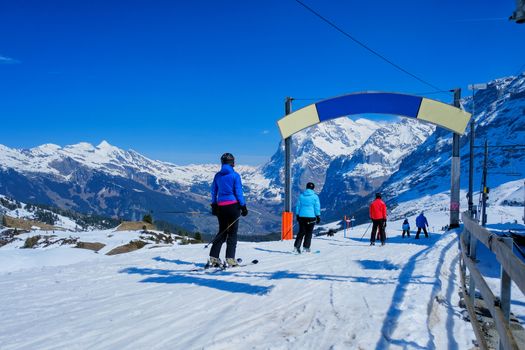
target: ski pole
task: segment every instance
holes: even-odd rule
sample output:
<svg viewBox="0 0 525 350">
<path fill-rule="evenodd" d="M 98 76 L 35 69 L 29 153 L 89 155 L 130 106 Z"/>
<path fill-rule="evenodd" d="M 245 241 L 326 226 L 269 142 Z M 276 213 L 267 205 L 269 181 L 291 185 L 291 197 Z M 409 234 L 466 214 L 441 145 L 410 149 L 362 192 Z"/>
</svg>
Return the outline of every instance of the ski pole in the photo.
<svg viewBox="0 0 525 350">
<path fill-rule="evenodd" d="M 372 224 L 371 222 L 369 225 L 362 236 L 360 240 L 362 240 L 366 234 L 368 230 Z"/>
<path fill-rule="evenodd" d="M 264 215 L 262 213 L 254 209 L 251 208 L 248 210 L 252 211 L 257 214 L 262 215 Z"/>
<path fill-rule="evenodd" d="M 286 236 L 291 230 L 293 233 L 293 230 L 298 223 L 297 220 L 293 225 L 286 233 Z M 312 224 L 316 222 L 316 220 L 311 221 L 305 223 L 307 224 Z"/>
<path fill-rule="evenodd" d="M 163 211 L 160 213 L 175 214 L 180 214 L 197 215 L 209 215 L 209 213 L 208 212 L 192 211 Z"/>
<path fill-rule="evenodd" d="M 241 217 L 240 215 L 239 217 L 230 224 L 221 232 L 217 234 L 213 240 L 204 246 L 204 250 L 205 249 L 211 244 L 215 243 L 218 239 L 220 237 L 221 237 L 224 232 L 228 231 L 228 229 L 236 223 Z"/>
<path fill-rule="evenodd" d="M 293 224 L 291 228 L 287 231 L 286 232 L 285 236 L 287 236 L 290 231 L 294 232 L 293 231 L 293 230 L 297 224 L 297 222 Z M 292 233 L 292 237 L 293 239 L 293 235 Z"/>
</svg>

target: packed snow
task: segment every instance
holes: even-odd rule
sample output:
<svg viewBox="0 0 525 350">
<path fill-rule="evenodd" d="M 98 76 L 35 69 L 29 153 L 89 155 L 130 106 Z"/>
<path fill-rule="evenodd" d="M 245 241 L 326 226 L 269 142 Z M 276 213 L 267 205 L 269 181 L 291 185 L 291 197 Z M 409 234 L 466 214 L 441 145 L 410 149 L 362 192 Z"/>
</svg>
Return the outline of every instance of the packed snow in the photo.
<svg viewBox="0 0 525 350">
<path fill-rule="evenodd" d="M 313 239 L 312 250 L 320 253 L 291 254 L 292 241 L 280 241 L 259 243 L 239 242 L 237 253 L 246 262 L 257 258 L 260 263 L 214 273 L 201 270 L 209 252 L 203 244 L 147 247 L 134 252 L 115 256 L 103 255 L 110 249 L 137 237 L 137 232 L 94 231 L 82 234 L 82 240 L 103 242 L 109 245 L 98 253 L 64 246 L 38 249 L 20 249 L 21 241 L 0 248 L 0 299 L 3 303 L 0 325 L 1 349 L 124 349 L 129 348 L 184 349 L 465 349 L 473 347 L 474 334 L 469 323 L 464 320 L 465 311 L 459 307 L 458 248 L 458 231 L 441 231 L 448 223 L 448 216 L 439 205 L 439 195 L 403 204 L 415 208 L 426 202 L 437 205 L 425 211 L 430 224 L 430 238 L 414 239 L 415 213 L 407 216 L 412 226 L 411 238 L 401 238 L 402 215 L 388 222 L 386 246 L 369 246 L 370 224 L 361 225 L 347 231 L 347 239 L 340 230 L 333 237 L 319 236 Z M 484 257 L 481 266 L 491 286 L 497 291 L 499 266 L 488 251 L 480 247 L 479 255 Z M 514 285 L 512 311 L 520 319 L 525 319 L 525 298 Z M 524 206 L 509 207 L 496 205 L 489 207 L 489 223 L 499 222 L 498 211 L 511 210 L 510 215 L 518 215 Z M 508 185 L 494 190 L 502 199 L 507 192 L 514 194 L 516 187 Z M 322 230 L 340 227 L 338 223 L 323 224 Z"/>
<path fill-rule="evenodd" d="M 470 348 L 474 337 L 470 325 L 464 321 L 458 304 L 457 267 L 457 232 L 432 232 L 429 239 L 400 239 L 400 221 L 389 222 L 387 243 L 384 247 L 368 245 L 369 225 L 359 226 L 348 232 L 346 240 L 340 231 L 333 237 L 321 236 L 313 239 L 312 248 L 320 253 L 291 255 L 292 242 L 239 243 L 237 255 L 247 260 L 258 259 L 259 264 L 213 273 L 192 270 L 202 266 L 208 254 L 202 244 L 146 249 L 118 256 L 111 256 L 65 247 L 37 250 L 10 248 L 2 252 L 0 294 L 3 305 L 0 321 L 0 341 L 3 349 L 64 349 L 79 348 L 102 349 L 148 348 L 163 349 L 325 349 L 416 348 Z M 429 216 L 429 221 L 445 225 L 443 216 L 439 213 Z"/>
</svg>

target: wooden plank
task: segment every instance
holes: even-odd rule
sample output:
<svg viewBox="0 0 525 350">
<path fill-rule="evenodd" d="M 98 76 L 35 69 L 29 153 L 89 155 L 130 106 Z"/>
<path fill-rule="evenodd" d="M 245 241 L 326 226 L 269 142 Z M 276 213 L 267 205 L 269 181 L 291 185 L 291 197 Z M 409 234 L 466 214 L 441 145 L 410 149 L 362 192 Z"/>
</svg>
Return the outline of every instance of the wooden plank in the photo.
<svg viewBox="0 0 525 350">
<path fill-rule="evenodd" d="M 507 247 L 505 243 L 498 240 L 498 236 L 492 233 L 485 228 L 479 225 L 465 213 L 463 213 L 462 217 L 465 229 L 469 231 L 473 235 L 493 252 L 494 252 L 499 262 L 511 278 L 520 289 L 523 294 L 525 294 L 525 264 L 520 259 L 516 257 L 512 250 Z"/>
<path fill-rule="evenodd" d="M 465 282 L 465 276 L 463 272 L 465 265 L 460 263 L 460 267 L 461 287 L 463 291 L 463 296 L 464 300 L 470 319 L 473 329 L 477 339 L 479 348 L 482 350 L 488 349 L 488 346 L 482 330 L 477 318 L 472 300 L 470 298 L 467 293 L 467 290 Z"/>
<path fill-rule="evenodd" d="M 495 298 L 490 288 L 477 268 L 475 263 L 462 251 L 462 257 L 464 262 L 469 270 L 471 279 L 474 279 L 477 287 L 480 291 L 484 301 L 485 305 L 490 312 L 494 320 L 496 328 L 500 337 L 500 339 L 505 349 L 520 349 L 510 330 L 508 322 L 506 322 L 501 308 L 495 305 Z M 466 247 L 462 241 L 463 251 Z"/>
<path fill-rule="evenodd" d="M 492 315 L 494 311 L 495 298 L 490 288 L 485 281 L 483 277 L 472 260 L 463 253 L 463 258 L 466 265 L 469 271 L 471 279 L 473 279 L 477 288 L 480 292 L 484 301 L 485 301 L 487 307 Z"/>
</svg>

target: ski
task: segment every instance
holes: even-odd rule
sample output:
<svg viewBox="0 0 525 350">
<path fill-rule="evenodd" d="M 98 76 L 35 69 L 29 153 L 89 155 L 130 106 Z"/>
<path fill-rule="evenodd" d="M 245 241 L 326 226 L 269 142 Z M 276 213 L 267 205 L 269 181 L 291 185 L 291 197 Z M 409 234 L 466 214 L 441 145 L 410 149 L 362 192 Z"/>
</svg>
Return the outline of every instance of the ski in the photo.
<svg viewBox="0 0 525 350">
<path fill-rule="evenodd" d="M 228 269 L 239 267 L 243 267 L 258 264 L 259 260 L 255 259 L 247 263 L 243 263 L 243 261 L 240 257 L 236 259 L 238 264 L 237 266 L 228 266 L 224 263 L 220 266 L 210 266 L 207 264 L 203 267 L 201 267 L 190 270 L 190 272 L 197 272 L 201 271 L 210 273 L 214 273 L 227 270 Z"/>
<path fill-rule="evenodd" d="M 240 258 L 238 258 L 237 261 L 239 265 L 233 267 L 242 267 L 252 265 L 258 264 L 259 261 L 256 259 L 253 260 L 247 263 L 243 263 L 243 260 Z M 229 268 L 231 267 L 226 267 Z"/>
<path fill-rule="evenodd" d="M 289 253 L 295 255 L 300 255 L 315 254 L 319 254 L 322 252 L 319 250 L 314 250 L 316 251 L 304 252 L 304 251 L 300 253 L 299 253 L 293 251 Z"/>
</svg>

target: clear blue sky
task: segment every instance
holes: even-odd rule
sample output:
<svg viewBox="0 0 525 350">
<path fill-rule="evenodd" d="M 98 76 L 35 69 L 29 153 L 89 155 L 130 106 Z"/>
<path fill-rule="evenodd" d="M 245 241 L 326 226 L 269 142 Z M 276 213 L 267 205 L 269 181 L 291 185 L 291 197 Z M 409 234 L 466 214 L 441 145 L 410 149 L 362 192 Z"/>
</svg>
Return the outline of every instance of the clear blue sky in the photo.
<svg viewBox="0 0 525 350">
<path fill-rule="evenodd" d="M 319 98 L 366 90 L 425 92 L 433 90 L 400 72 L 363 49 L 323 22 L 293 0 L 236 1 L 128 0 L 123 1 L 18 0 L 0 2 L 0 112 L 2 135 L 0 143 L 10 147 L 27 148 L 44 143 L 69 144 L 85 141 L 98 144 L 102 139 L 125 149 L 132 148 L 150 157 L 180 164 L 214 162 L 225 151 L 235 153 L 239 163 L 261 164 L 275 152 L 280 137 L 275 122 L 284 114 L 284 97 Z M 514 74 L 525 64 L 525 27 L 506 20 L 515 8 L 515 0 L 455 1 L 351 1 L 303 0 L 310 6 L 357 38 L 411 72 L 444 89 L 464 87 L 463 95 L 467 95 L 466 85 Z M 428 95 L 449 102 L 450 95 Z M 294 109 L 311 102 L 296 101 Z"/>
</svg>

